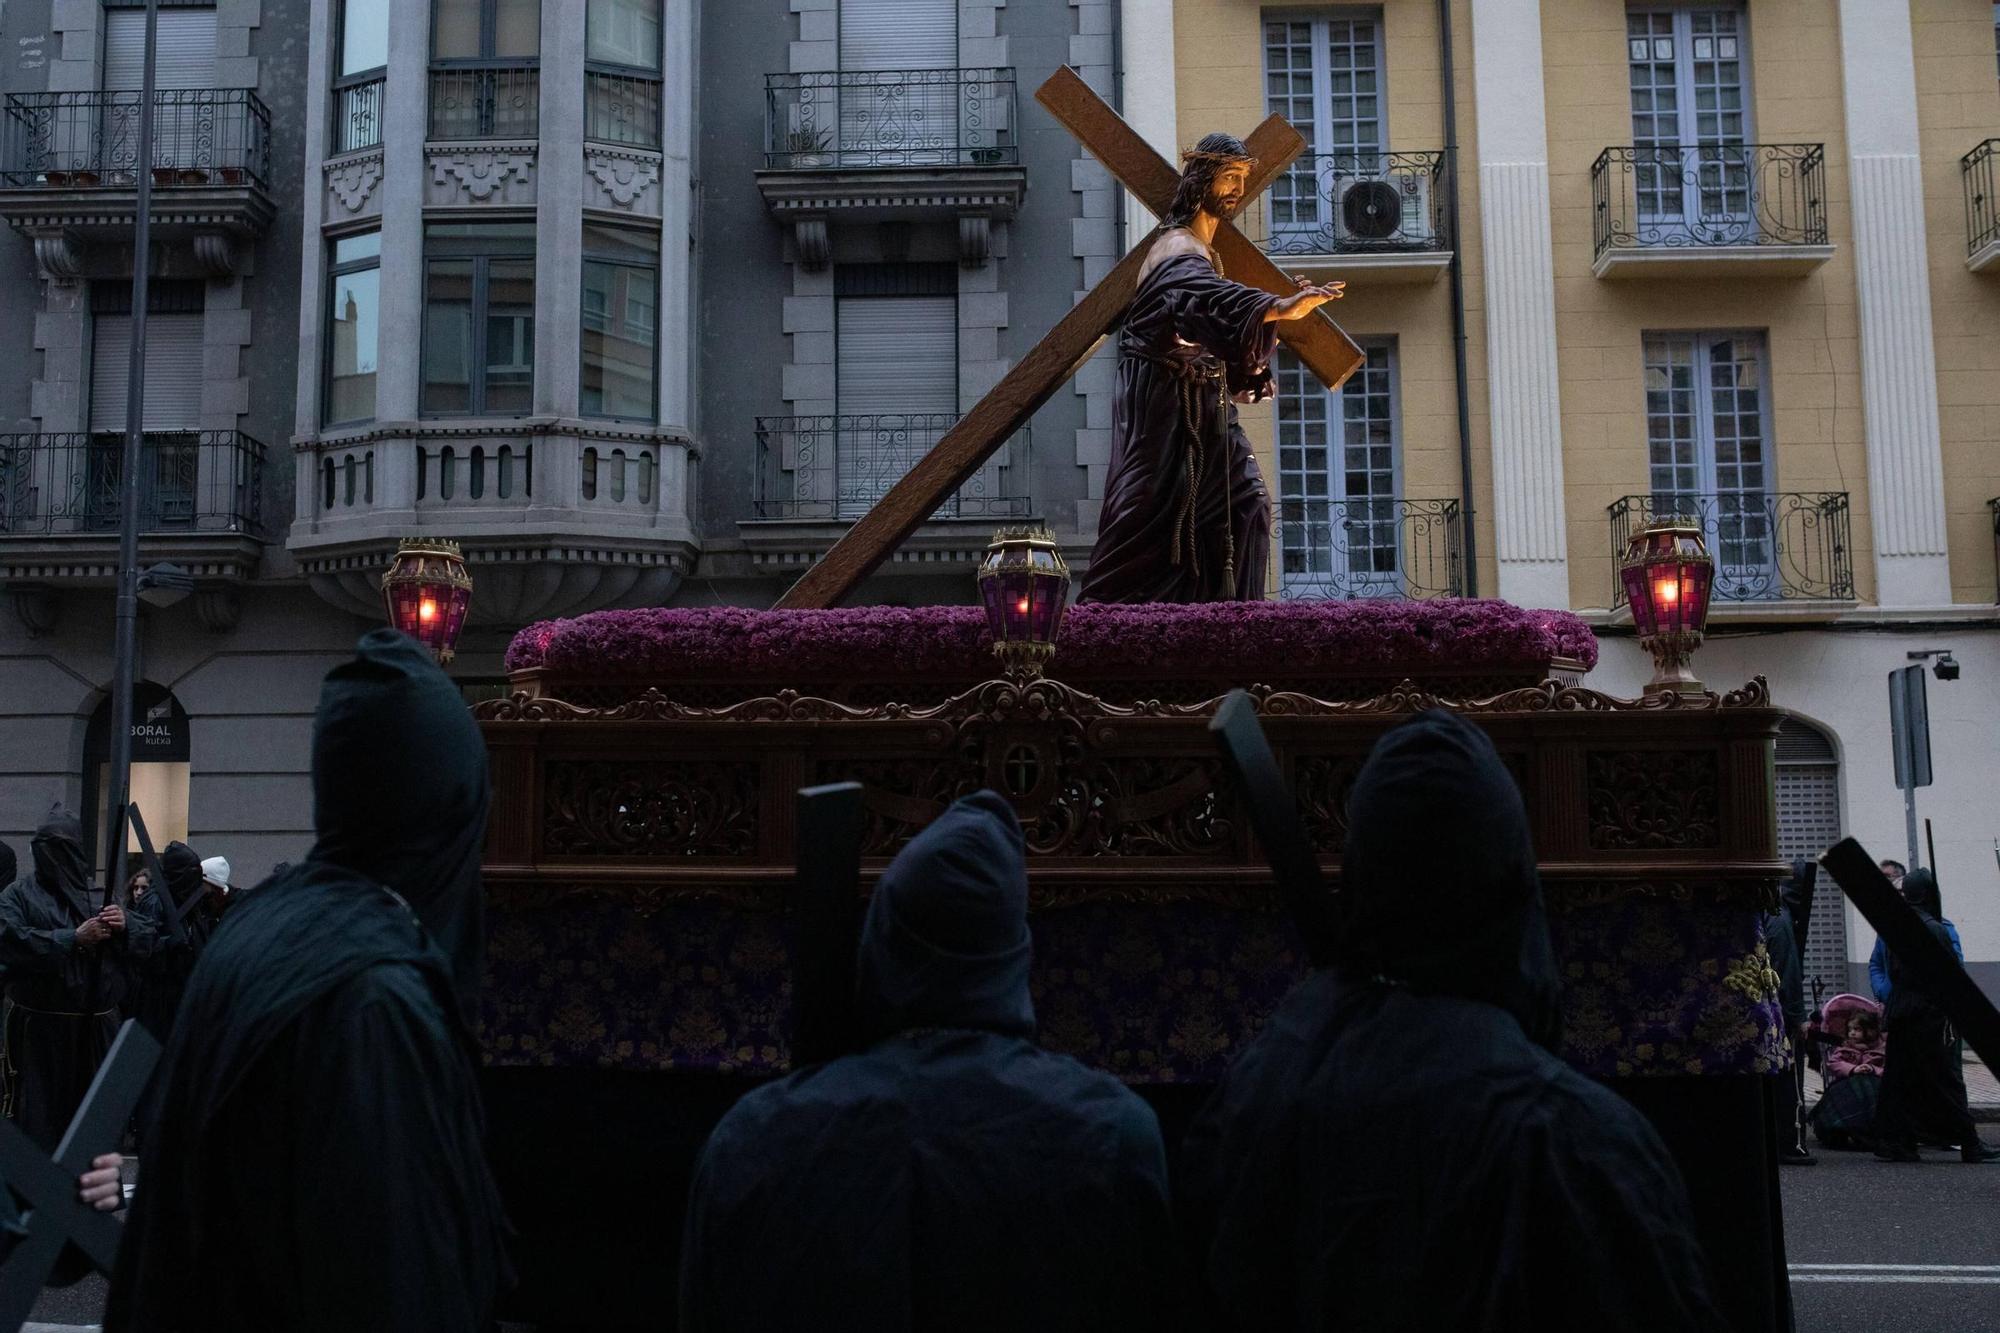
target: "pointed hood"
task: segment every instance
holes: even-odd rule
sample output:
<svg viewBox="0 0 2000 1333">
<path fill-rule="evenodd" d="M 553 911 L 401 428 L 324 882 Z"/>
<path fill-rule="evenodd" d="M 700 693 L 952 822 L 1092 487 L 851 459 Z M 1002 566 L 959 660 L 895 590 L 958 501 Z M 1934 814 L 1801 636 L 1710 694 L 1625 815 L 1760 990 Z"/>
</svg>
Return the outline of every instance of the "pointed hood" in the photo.
<svg viewBox="0 0 2000 1333">
<path fill-rule="evenodd" d="M 53 893 L 60 891 L 88 896 L 90 884 L 90 860 L 83 848 L 81 821 L 58 802 L 50 810 L 38 827 L 30 844 L 36 879 L 43 888 Z"/>
<path fill-rule="evenodd" d="M 1027 876 L 1023 833 L 1010 803 L 993 791 L 983 791 L 958 801 L 914 838 L 884 872 L 873 893 L 863 927 L 857 966 L 857 1006 L 863 1038 L 870 1042 L 912 1028 L 963 1028 L 1026 1036 L 1033 1033 L 1034 1015 L 1027 984 L 1031 949 L 1027 922 Z"/>
<path fill-rule="evenodd" d="M 313 783 L 316 842 L 301 870 L 318 879 L 329 865 L 388 888 L 405 899 L 450 963 L 465 1021 L 475 1025 L 483 946 L 483 893 L 479 871 L 490 797 L 486 746 L 458 689 L 415 640 L 383 628 L 361 638 L 355 658 L 329 672 L 322 689 L 313 734 Z"/>
<path fill-rule="evenodd" d="M 177 907 L 184 911 L 201 892 L 202 883 L 201 862 L 198 854 L 185 842 L 173 841 L 160 854 L 161 866 Z"/>
<path fill-rule="evenodd" d="M 1939 888 L 1935 873 L 1927 867 L 1919 867 L 1907 872 L 1901 884 L 1901 893 L 1911 905 L 1931 918 L 1940 921 L 1944 919 Z"/>
<path fill-rule="evenodd" d="M 1559 983 L 1526 813 L 1518 788 L 1484 732 L 1455 714 L 1431 709 L 1383 735 L 1357 778 L 1349 805 L 1348 831 L 1337 911 L 1340 921 L 1339 965 L 1353 976 L 1381 978 L 1422 993 L 1459 995 L 1492 1003 L 1512 1012 L 1530 1038 L 1553 1050 L 1559 1039 Z"/>
</svg>

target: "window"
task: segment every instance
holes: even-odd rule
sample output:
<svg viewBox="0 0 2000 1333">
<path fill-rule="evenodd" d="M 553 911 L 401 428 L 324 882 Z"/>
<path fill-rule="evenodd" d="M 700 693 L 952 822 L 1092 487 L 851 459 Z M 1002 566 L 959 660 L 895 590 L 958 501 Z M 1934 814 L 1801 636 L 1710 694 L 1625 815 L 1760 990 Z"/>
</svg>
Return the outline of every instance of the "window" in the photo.
<svg viewBox="0 0 2000 1333">
<path fill-rule="evenodd" d="M 1816 859 L 1845 835 L 1839 800 L 1839 757 L 1830 738 L 1820 728 L 1794 715 L 1781 722 L 1776 744 L 1776 802 L 1778 818 L 1778 853 L 1781 860 Z M 1801 941 L 1808 983 L 1818 978 L 1828 996 L 1846 989 L 1847 948 L 1844 901 L 1838 885 L 1822 873 L 1815 886 L 1807 938 Z"/>
<path fill-rule="evenodd" d="M 540 0 L 436 0 L 433 17 L 430 136 L 436 139 L 535 138 L 539 128 L 539 74 Z"/>
<path fill-rule="evenodd" d="M 426 227 L 422 411 L 429 415 L 523 415 L 532 410 L 534 334 L 534 223 L 437 223 Z"/>
<path fill-rule="evenodd" d="M 1363 366 L 1338 390 L 1328 391 L 1292 353 L 1281 350 L 1274 362 L 1282 547 L 1281 585 L 1292 595 L 1389 596 L 1398 594 L 1400 537 L 1398 520 L 1400 435 L 1395 349 L 1388 343 L 1365 345 Z"/>
<path fill-rule="evenodd" d="M 1749 65 L 1744 14 L 1735 8 L 1684 8 L 1628 12 L 1628 58 L 1639 213 L 1642 225 L 1684 224 L 1700 232 L 1738 233 L 1752 213 L 1750 160 L 1744 148 L 1748 135 L 1747 84 Z"/>
<path fill-rule="evenodd" d="M 838 416 L 834 487 L 837 514 L 845 518 L 859 517 L 875 504 L 943 434 L 957 417 L 958 396 L 956 267 L 951 264 L 867 264 L 836 267 L 836 405 Z"/>
<path fill-rule="evenodd" d="M 657 364 L 656 335 L 659 234 L 586 224 L 584 231 L 581 410 L 585 416 L 652 419 L 657 415 L 654 390 Z"/>
<path fill-rule="evenodd" d="M 586 139 L 649 148 L 659 147 L 661 109 L 660 0 L 589 0 L 586 18 Z"/>
<path fill-rule="evenodd" d="M 1653 512 L 1702 515 L 1716 564 L 1716 597 L 1742 600 L 1776 593 L 1772 478 L 1767 446 L 1770 413 L 1764 336 L 1756 333 L 1676 333 L 1648 335 L 1644 345 L 1646 410 Z"/>
<path fill-rule="evenodd" d="M 962 129 L 975 130 L 979 119 L 993 115 L 985 85 L 958 69 L 958 12 L 955 0 L 839 0 L 837 87 L 816 92 L 816 99 L 834 93 L 838 110 L 838 147 L 844 155 L 841 164 L 859 166 L 935 165 L 956 163 Z M 835 145 L 826 142 L 830 118 L 807 102 L 794 110 L 795 151 L 814 151 Z"/>
<path fill-rule="evenodd" d="M 376 414 L 376 381 L 378 354 L 380 232 L 372 231 L 332 241 L 327 316 L 327 377 L 324 418 L 327 425 L 373 420 Z"/>
<path fill-rule="evenodd" d="M 162 7 L 157 15 L 153 165 L 200 169 L 218 161 L 218 107 L 216 96 L 216 11 L 213 6 Z M 136 114 L 145 75 L 145 12 L 141 9 L 107 9 L 104 15 L 103 88 L 109 94 L 101 113 L 100 141 L 105 165 L 115 171 L 130 172 L 136 161 Z M 86 128 L 68 107 L 58 106 L 55 132 L 65 139 Z M 227 133 L 243 133 L 233 126 Z"/>
<path fill-rule="evenodd" d="M 343 0 L 339 14 L 339 61 L 334 82 L 335 99 L 333 152 L 340 153 L 375 146 L 381 143 L 382 105 L 388 49 L 388 0 Z"/>
<path fill-rule="evenodd" d="M 1380 21 L 1373 16 L 1276 19 L 1265 24 L 1265 70 L 1267 109 L 1288 119 L 1305 139 L 1306 149 L 1271 187 L 1267 204 L 1272 232 L 1329 230 L 1342 177 L 1379 175 L 1385 143 L 1382 33 Z"/>
</svg>

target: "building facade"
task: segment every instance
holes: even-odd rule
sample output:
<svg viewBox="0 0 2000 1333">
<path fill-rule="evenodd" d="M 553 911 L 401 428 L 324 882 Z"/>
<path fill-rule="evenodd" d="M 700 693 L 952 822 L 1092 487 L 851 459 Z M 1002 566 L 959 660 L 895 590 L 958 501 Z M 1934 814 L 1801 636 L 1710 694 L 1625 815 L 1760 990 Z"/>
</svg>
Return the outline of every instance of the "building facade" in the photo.
<svg viewBox="0 0 2000 1333">
<path fill-rule="evenodd" d="M 1210 0 L 314 0 L 162 0 L 153 160 L 155 281 L 148 313 L 144 555 L 194 572 L 195 596 L 143 614 L 140 797 L 156 832 L 226 853 L 251 878 L 309 841 L 308 727 L 319 676 L 379 614 L 375 582 L 400 537 L 461 540 L 479 587 L 455 672 L 473 693 L 497 688 L 507 639 L 530 620 L 622 605 L 767 605 L 1099 280 L 1153 221 L 1031 98 L 1057 65 L 1072 65 L 1160 151 L 1282 114 L 1309 145 L 1240 223 L 1290 270 L 1349 283 L 1335 314 L 1366 350 L 1364 368 L 1332 394 L 1281 356 L 1276 401 L 1244 412 L 1277 505 L 1273 597 L 1485 596 L 1578 610 L 1601 632 L 1600 687 L 1635 693 L 1648 674 L 1613 572 L 1626 535 L 1666 511 L 1697 515 L 1719 562 L 1706 679 L 1767 675 L 1792 718 L 1778 754 L 1785 855 L 1813 854 L 1843 832 L 1902 856 L 1904 812 L 1890 776 L 1885 674 L 1919 650 L 1951 648 L 1963 674 L 1930 684 L 1935 784 L 1921 792 L 1947 900 L 1981 980 L 2000 992 L 1999 815 L 1979 780 L 2000 756 L 2000 624 L 1995 618 L 2000 476 L 2000 11 L 1988 0 L 1788 0 L 1775 4 L 1528 0 L 1389 0 L 1367 7 Z M 0 217 L 0 586 L 0 836 L 20 841 L 53 798 L 93 810 L 106 733 L 118 435 L 124 422 L 142 9 L 120 0 L 15 0 L 0 9 Z M 1112 353 L 1103 350 L 862 589 L 861 601 L 964 601 L 975 554 L 1000 523 L 1044 518 L 1082 563 L 1109 466 Z M 1838 985 L 1872 942 L 1859 919 L 1828 909 L 1811 941 L 1818 972 Z"/>
<path fill-rule="evenodd" d="M 1522 603 L 1576 609 L 1598 628 L 1604 656 L 1590 684 L 1630 695 L 1651 675 L 1614 576 L 1625 538 L 1657 513 L 1697 515 L 1719 566 L 1703 678 L 1729 685 L 1762 673 L 1792 716 L 1778 750 L 1782 854 L 1808 856 L 1850 833 L 1881 855 L 1907 859 L 1902 796 L 1892 775 L 1885 676 L 1919 650 L 1951 648 L 1961 676 L 1928 682 L 1935 783 L 1919 792 L 1946 899 L 1976 975 L 2000 994 L 2000 818 L 1985 780 L 2000 757 L 2000 624 L 1995 618 L 2000 471 L 2000 280 L 1994 164 L 2000 121 L 2000 9 L 1987 0 L 1796 0 L 1782 4 L 1603 0 L 1393 0 L 1374 6 L 1281 5 L 1247 0 L 1162 0 L 1153 10 L 1173 28 L 1177 138 L 1284 114 L 1310 145 L 1245 223 L 1300 270 L 1350 282 L 1336 316 L 1369 352 L 1369 364 L 1337 394 L 1284 372 L 1274 407 L 1247 415 L 1278 496 L 1284 580 L 1358 583 L 1389 567 L 1409 595 L 1425 595 L 1425 509 L 1451 503 L 1471 588 Z M 1860 983 L 1873 936 L 1830 892 L 1815 918 L 1812 963 L 1829 986 Z M 1451 353 L 1458 326 L 1466 339 L 1462 377 Z"/>
</svg>

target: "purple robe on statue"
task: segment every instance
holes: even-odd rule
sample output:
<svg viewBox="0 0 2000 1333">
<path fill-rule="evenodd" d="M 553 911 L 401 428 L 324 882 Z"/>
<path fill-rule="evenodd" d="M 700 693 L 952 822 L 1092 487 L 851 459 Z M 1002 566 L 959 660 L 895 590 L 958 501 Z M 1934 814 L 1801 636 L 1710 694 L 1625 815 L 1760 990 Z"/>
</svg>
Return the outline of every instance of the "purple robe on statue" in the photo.
<svg viewBox="0 0 2000 1333">
<path fill-rule="evenodd" d="M 1209 249 L 1185 229 L 1174 229 L 1157 241 L 1120 334 L 1111 459 L 1097 538 L 1079 597 L 1085 601 L 1137 603 L 1262 599 L 1265 591 L 1271 521 L 1267 490 L 1229 395 L 1246 390 L 1269 390 L 1277 327 L 1264 317 L 1283 298 L 1224 279 Z"/>
</svg>

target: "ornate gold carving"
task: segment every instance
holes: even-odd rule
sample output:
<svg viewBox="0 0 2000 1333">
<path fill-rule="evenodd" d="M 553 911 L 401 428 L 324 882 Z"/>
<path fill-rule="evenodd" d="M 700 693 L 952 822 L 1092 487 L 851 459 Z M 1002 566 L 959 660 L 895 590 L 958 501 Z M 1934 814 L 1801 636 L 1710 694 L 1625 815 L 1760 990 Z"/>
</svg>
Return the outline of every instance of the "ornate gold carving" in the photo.
<svg viewBox="0 0 2000 1333">
<path fill-rule="evenodd" d="M 647 856 L 748 858 L 758 850 L 759 775 L 756 763 L 716 761 L 679 762 L 593 760 L 551 762 L 544 768 L 544 850 L 551 856 Z"/>
<path fill-rule="evenodd" d="M 1593 849 L 1614 851 L 1713 848 L 1721 845 L 1719 756 L 1714 749 L 1698 750 L 1593 750 L 1586 752 L 1589 844 Z"/>
</svg>

